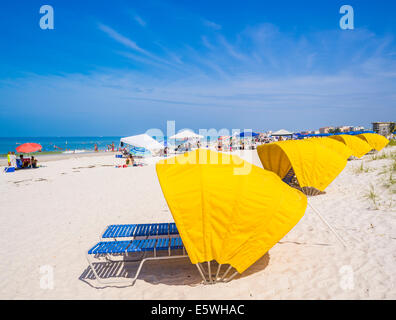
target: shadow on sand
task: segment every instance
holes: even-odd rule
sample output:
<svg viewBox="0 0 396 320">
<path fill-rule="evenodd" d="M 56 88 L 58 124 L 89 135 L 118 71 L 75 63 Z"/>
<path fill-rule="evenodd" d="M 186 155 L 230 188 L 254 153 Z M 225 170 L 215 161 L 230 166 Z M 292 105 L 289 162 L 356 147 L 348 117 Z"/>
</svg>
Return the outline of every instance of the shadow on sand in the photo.
<svg viewBox="0 0 396 320">
<path fill-rule="evenodd" d="M 180 285 L 196 286 L 202 284 L 202 279 L 195 265 L 191 264 L 188 258 L 154 261 L 146 261 L 138 277 L 137 282 L 142 280 L 152 284 Z M 125 284 L 121 283 L 108 285 L 98 282 L 89 265 L 78 278 L 94 288 L 101 289 L 108 287 L 126 287 L 131 286 L 131 280 L 135 277 L 140 261 L 132 262 L 119 261 L 115 262 L 94 262 L 93 265 L 97 273 L 102 279 L 113 280 L 125 280 Z M 256 273 L 264 270 L 269 263 L 270 258 L 268 253 L 267 253 L 242 274 L 236 276 L 232 281 L 244 278 Z M 212 260 L 212 273 L 215 274 L 218 264 Z M 220 274 L 220 275 L 229 267 L 223 265 Z M 234 270 L 227 275 L 230 276 Z"/>
</svg>

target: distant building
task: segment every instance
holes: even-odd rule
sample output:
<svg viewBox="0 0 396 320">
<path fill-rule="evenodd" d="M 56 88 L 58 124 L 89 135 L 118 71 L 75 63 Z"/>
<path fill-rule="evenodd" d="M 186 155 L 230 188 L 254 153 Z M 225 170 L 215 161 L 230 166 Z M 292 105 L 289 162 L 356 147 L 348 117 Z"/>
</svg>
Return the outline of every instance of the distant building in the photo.
<svg viewBox="0 0 396 320">
<path fill-rule="evenodd" d="M 320 134 L 326 134 L 330 133 L 330 131 L 334 130 L 334 127 L 322 127 L 324 128 L 320 128 L 319 131 Z"/>
<path fill-rule="evenodd" d="M 395 131 L 395 122 L 374 122 L 372 123 L 373 127 L 373 131 L 384 136 L 388 136 Z"/>
<path fill-rule="evenodd" d="M 353 127 L 347 126 L 342 126 L 340 127 L 337 128 L 341 131 L 339 132 L 350 132 Z"/>
<path fill-rule="evenodd" d="M 352 131 L 363 131 L 366 129 L 362 126 L 357 126 L 353 127 Z"/>
</svg>

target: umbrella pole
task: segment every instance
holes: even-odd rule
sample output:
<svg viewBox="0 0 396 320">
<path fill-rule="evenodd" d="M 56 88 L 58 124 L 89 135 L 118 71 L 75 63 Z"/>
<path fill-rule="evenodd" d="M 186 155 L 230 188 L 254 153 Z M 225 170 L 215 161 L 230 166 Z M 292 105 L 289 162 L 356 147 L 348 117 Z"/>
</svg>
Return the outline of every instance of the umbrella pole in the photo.
<svg viewBox="0 0 396 320">
<path fill-rule="evenodd" d="M 347 245 L 344 241 L 332 227 L 327 221 L 320 213 L 317 209 L 316 210 L 308 200 L 308 204 L 313 211 L 317 214 L 322 221 L 334 234 L 344 247 L 347 247 Z"/>
<path fill-rule="evenodd" d="M 237 271 L 233 273 L 229 278 L 224 281 L 227 282 L 228 282 L 232 280 L 238 273 Z"/>
<path fill-rule="evenodd" d="M 210 261 L 207 262 L 208 266 L 208 270 L 209 278 L 209 282 L 212 283 L 211 267 L 211 265 Z"/>
<path fill-rule="evenodd" d="M 222 264 L 219 264 L 218 267 L 217 272 L 215 277 L 215 281 L 217 282 L 218 276 L 219 275 Z"/>
<path fill-rule="evenodd" d="M 207 284 L 207 281 L 205 277 L 204 276 L 199 263 L 197 263 L 196 266 L 204 282 L 204 284 Z"/>
<path fill-rule="evenodd" d="M 225 272 L 221 278 L 220 281 L 223 281 L 230 270 L 231 270 L 232 266 L 230 265 L 229 267 Z"/>
</svg>

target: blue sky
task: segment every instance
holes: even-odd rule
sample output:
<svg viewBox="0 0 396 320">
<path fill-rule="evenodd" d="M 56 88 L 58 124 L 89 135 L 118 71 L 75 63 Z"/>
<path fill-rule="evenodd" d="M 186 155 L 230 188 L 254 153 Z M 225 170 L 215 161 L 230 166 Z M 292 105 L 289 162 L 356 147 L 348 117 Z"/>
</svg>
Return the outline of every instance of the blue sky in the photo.
<svg viewBox="0 0 396 320">
<path fill-rule="evenodd" d="M 394 18 L 396 2 L 387 0 L 375 1 L 339 1 L 333 0 L 311 1 L 123 1 L 29 0 L 21 1 L 2 0 L 0 7 L 0 136 L 128 135 L 143 132 L 151 128 L 166 129 L 166 120 L 176 120 L 176 130 L 183 128 L 204 129 L 216 128 L 266 130 L 285 128 L 291 130 L 315 129 L 327 125 L 370 125 L 371 121 L 394 120 L 396 105 L 396 22 Z M 55 13 L 55 30 L 41 30 L 39 26 L 39 8 L 45 4 L 52 5 Z M 354 30 L 340 30 L 340 7 L 344 4 L 353 5 L 356 25 Z"/>
</svg>

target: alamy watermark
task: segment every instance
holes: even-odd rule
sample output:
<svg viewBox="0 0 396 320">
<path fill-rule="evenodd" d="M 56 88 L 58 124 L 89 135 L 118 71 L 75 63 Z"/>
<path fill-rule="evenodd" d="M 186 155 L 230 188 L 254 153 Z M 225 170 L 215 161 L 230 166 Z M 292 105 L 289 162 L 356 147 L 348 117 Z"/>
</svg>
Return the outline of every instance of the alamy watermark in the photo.
<svg viewBox="0 0 396 320">
<path fill-rule="evenodd" d="M 340 28 L 344 30 L 353 30 L 354 28 L 354 10 L 352 6 L 350 5 L 344 5 L 340 7 L 340 14 L 343 14 L 339 22 Z"/>
<path fill-rule="evenodd" d="M 39 13 L 44 15 L 40 18 L 39 23 L 39 25 L 42 30 L 46 30 L 48 29 L 53 30 L 54 28 L 54 10 L 52 6 L 48 5 L 44 5 L 40 7 Z"/>
<path fill-rule="evenodd" d="M 234 167 L 233 171 L 235 175 L 245 175 L 249 174 L 252 168 L 252 157 L 251 153 L 244 154 L 244 158 L 249 157 L 248 162 L 238 157 L 232 157 L 227 153 L 219 153 L 215 152 L 207 153 L 206 149 L 212 147 L 218 143 L 214 137 L 228 137 L 230 146 L 237 146 L 237 139 L 242 130 L 234 129 L 230 130 L 225 128 L 219 130 L 213 129 L 199 129 L 198 134 L 204 138 L 199 139 L 201 148 L 200 147 L 196 153 L 187 153 L 187 152 L 176 157 L 167 158 L 167 163 L 170 164 L 221 164 L 225 165 L 232 164 Z M 167 127 L 166 134 L 160 129 L 156 128 L 148 129 L 145 133 L 150 136 L 154 137 L 158 140 L 173 142 L 170 138 L 176 134 L 176 125 L 175 121 L 167 121 Z M 252 129 L 246 129 L 243 131 L 247 138 L 253 139 Z M 184 130 L 194 131 L 187 128 L 182 128 L 179 132 L 186 131 Z M 221 151 L 226 151 L 231 150 L 229 148 Z M 220 141 L 220 145 L 224 144 Z M 171 152 L 169 155 L 172 156 Z"/>
</svg>

